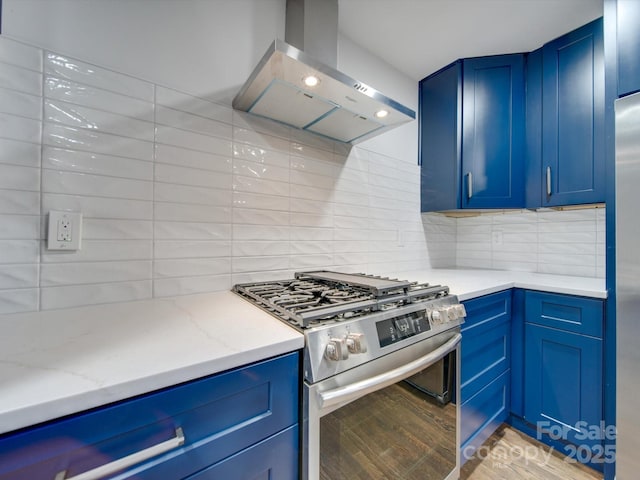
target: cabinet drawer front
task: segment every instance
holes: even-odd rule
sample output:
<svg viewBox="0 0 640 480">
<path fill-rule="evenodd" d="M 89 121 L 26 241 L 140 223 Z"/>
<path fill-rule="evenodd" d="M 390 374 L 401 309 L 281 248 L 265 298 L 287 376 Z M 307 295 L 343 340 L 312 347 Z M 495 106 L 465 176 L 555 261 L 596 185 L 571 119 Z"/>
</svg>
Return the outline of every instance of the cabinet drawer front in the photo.
<svg viewBox="0 0 640 480">
<path fill-rule="evenodd" d="M 298 353 L 293 353 L 282 357 L 155 392 L 9 435 L 0 438 L 0 479 L 15 480 L 41 478 L 54 478 L 59 471 L 67 470 L 67 476 L 74 476 L 166 441 L 175 436 L 176 428 L 180 427 L 184 433 L 186 443 L 135 467 L 135 478 L 182 478 L 223 459 L 298 422 Z M 165 469 L 169 469 L 171 477 L 164 477 Z"/>
<path fill-rule="evenodd" d="M 462 463 L 470 458 L 474 453 L 508 416 L 510 408 L 509 404 L 510 400 L 509 379 L 510 371 L 508 370 L 481 390 L 473 397 L 461 404 L 460 436 L 461 446 L 461 457 Z"/>
<path fill-rule="evenodd" d="M 525 319 L 526 323 L 532 323 L 599 338 L 603 338 L 603 323 L 604 301 L 595 299 L 531 291 L 526 291 L 525 296 Z"/>
<path fill-rule="evenodd" d="M 499 322 L 484 324 L 480 328 L 469 331 L 463 333 L 461 352 L 461 398 L 463 403 L 474 395 L 481 389 L 508 369 L 510 365 L 510 325 L 508 319 Z"/>
<path fill-rule="evenodd" d="M 475 328 L 484 323 L 505 320 L 510 320 L 511 314 L 511 290 L 488 295 L 463 302 L 467 313 L 464 323 L 461 328 L 463 332 Z"/>
</svg>

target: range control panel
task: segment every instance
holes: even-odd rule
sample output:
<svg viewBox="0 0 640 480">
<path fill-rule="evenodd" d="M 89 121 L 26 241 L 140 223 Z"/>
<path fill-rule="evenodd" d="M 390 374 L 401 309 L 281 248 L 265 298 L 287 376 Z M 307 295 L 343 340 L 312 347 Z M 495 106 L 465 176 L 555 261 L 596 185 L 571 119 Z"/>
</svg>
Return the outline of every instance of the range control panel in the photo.
<svg viewBox="0 0 640 480">
<path fill-rule="evenodd" d="M 437 309 L 428 309 L 414 312 L 409 314 L 383 320 L 376 322 L 376 327 L 380 347 L 384 347 L 421 333 L 428 331 L 433 326 L 444 324 L 449 322 L 467 316 L 463 304 L 455 304 L 441 307 Z"/>
</svg>

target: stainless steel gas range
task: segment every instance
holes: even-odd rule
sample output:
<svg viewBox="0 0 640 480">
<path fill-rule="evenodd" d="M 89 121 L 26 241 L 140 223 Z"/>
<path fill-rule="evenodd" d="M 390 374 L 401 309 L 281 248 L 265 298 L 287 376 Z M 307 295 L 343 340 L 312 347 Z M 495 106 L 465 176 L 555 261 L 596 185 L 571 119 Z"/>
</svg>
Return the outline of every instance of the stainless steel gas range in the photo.
<svg viewBox="0 0 640 480">
<path fill-rule="evenodd" d="M 360 274 L 350 274 L 326 271 L 298 272 L 293 279 L 235 285 L 233 291 L 304 333 L 302 437 L 302 479 L 380 478 L 436 480 L 459 478 L 459 463 L 459 362 L 460 326 L 466 314 L 463 306 L 447 287 Z"/>
</svg>

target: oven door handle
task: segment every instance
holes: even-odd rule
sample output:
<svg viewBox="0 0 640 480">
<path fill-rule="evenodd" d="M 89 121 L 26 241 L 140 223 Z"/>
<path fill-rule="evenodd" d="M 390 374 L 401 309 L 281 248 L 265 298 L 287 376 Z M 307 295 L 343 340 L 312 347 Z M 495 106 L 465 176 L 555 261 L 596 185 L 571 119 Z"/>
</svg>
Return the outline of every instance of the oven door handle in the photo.
<svg viewBox="0 0 640 480">
<path fill-rule="evenodd" d="M 321 409 L 348 402 L 398 382 L 415 374 L 434 363 L 443 358 L 457 347 L 461 340 L 462 335 L 458 333 L 441 346 L 429 353 L 402 366 L 379 375 L 341 387 L 323 392 L 318 393 L 319 406 Z"/>
</svg>

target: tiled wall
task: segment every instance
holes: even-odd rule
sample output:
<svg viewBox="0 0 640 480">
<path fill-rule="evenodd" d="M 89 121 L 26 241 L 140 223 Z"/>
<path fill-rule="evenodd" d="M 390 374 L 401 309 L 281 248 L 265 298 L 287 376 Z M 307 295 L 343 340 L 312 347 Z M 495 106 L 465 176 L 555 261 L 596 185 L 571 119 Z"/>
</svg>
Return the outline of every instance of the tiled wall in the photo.
<svg viewBox="0 0 640 480">
<path fill-rule="evenodd" d="M 456 266 L 463 267 L 500 269 L 605 278 L 605 208 L 590 208 L 581 210 L 555 211 L 556 210 L 510 212 L 457 219 L 456 242 Z"/>
<path fill-rule="evenodd" d="M 352 148 L 249 117 L 224 106 L 125 75 L 0 37 L 0 313 L 58 308 L 228 289 L 236 282 L 288 277 L 293 271 L 318 267 L 371 272 L 427 267 L 431 264 L 419 208 L 419 174 L 414 158 L 395 158 L 359 147 Z M 83 212 L 83 245 L 78 253 L 45 250 L 46 214 L 51 210 L 75 210 Z"/>
</svg>

